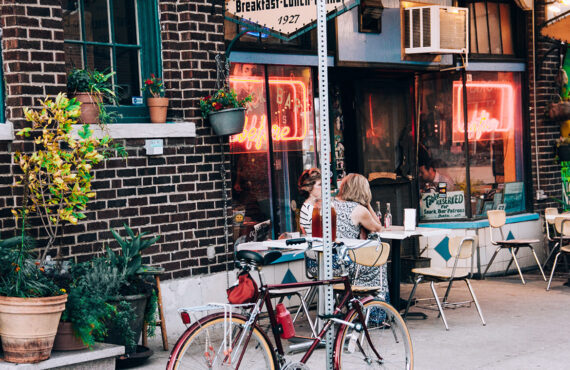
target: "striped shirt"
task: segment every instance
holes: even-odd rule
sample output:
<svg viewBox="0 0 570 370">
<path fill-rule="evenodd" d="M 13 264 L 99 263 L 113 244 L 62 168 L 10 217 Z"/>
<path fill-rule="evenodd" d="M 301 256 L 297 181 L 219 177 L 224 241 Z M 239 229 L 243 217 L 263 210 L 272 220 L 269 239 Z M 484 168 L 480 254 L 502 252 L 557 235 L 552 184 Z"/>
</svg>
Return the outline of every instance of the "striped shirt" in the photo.
<svg viewBox="0 0 570 370">
<path fill-rule="evenodd" d="M 311 205 L 307 202 L 304 202 L 300 210 L 300 221 L 299 219 L 300 226 L 302 226 L 306 233 L 308 237 L 312 236 L 312 217 L 313 205 Z"/>
</svg>

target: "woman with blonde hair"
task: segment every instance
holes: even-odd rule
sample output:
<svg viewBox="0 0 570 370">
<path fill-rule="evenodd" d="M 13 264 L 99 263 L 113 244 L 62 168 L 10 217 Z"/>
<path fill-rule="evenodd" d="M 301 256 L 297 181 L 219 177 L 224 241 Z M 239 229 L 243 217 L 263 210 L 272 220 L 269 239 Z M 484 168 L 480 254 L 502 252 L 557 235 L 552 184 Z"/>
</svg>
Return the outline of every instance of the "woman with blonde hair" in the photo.
<svg viewBox="0 0 570 370">
<path fill-rule="evenodd" d="M 344 177 L 340 185 L 339 192 L 336 198 L 332 203 L 335 209 L 337 217 L 337 238 L 345 238 L 358 239 L 361 234 L 361 227 L 370 233 L 381 231 L 382 226 L 370 204 L 372 197 L 368 181 L 363 175 L 352 173 Z M 381 286 L 382 288 L 378 293 L 377 297 L 388 302 L 388 287 L 386 266 L 376 267 L 370 267 L 356 264 L 352 264 L 349 269 L 351 276 L 355 276 L 353 284 L 364 286 Z"/>
</svg>

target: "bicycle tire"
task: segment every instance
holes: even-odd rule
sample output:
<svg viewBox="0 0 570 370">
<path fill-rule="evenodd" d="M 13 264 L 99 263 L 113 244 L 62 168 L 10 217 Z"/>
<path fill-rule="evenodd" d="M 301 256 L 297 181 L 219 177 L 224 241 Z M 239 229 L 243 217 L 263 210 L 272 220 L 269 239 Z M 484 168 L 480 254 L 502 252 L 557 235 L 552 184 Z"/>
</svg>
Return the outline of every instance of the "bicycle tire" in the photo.
<svg viewBox="0 0 570 370">
<path fill-rule="evenodd" d="M 335 363 L 338 369 L 384 369 L 413 370 L 413 351 L 411 339 L 406 325 L 399 313 L 390 305 L 380 300 L 370 298 L 363 301 L 363 312 L 372 344 L 383 360 L 378 360 L 363 331 L 359 333 L 346 324 L 340 326 L 335 339 Z M 357 324 L 360 320 L 357 312 L 353 309 L 347 314 L 345 321 Z"/>
<path fill-rule="evenodd" d="M 222 342 L 224 337 L 224 313 L 219 313 L 206 316 L 194 324 L 184 332 L 175 345 L 170 355 L 166 370 L 195 369 L 235 369 L 234 364 L 224 361 L 224 350 Z M 270 342 L 266 335 L 258 326 L 254 324 L 252 333 L 240 365 L 240 369 L 253 370 L 277 369 L 274 352 Z M 232 324 L 238 332 L 249 319 L 241 315 L 232 315 Z M 233 338 L 239 338 L 239 333 L 234 332 Z M 207 345 L 209 350 L 204 351 Z M 213 359 L 208 362 L 209 357 Z"/>
</svg>

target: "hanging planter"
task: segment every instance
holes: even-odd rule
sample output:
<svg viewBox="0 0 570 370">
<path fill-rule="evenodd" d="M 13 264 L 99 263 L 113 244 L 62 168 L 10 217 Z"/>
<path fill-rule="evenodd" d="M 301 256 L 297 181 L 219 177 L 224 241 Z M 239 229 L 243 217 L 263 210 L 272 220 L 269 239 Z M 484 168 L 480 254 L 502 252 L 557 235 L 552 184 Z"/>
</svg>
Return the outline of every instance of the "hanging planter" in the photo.
<svg viewBox="0 0 570 370">
<path fill-rule="evenodd" d="M 209 112 L 208 117 L 209 121 L 216 135 L 220 136 L 238 134 L 242 132 L 245 124 L 245 108 L 233 108 L 217 111 Z"/>
<path fill-rule="evenodd" d="M 153 97 L 147 99 L 147 104 L 149 109 L 150 119 L 152 123 L 165 123 L 167 116 L 168 102 L 169 102 L 168 98 L 162 97 Z"/>
</svg>

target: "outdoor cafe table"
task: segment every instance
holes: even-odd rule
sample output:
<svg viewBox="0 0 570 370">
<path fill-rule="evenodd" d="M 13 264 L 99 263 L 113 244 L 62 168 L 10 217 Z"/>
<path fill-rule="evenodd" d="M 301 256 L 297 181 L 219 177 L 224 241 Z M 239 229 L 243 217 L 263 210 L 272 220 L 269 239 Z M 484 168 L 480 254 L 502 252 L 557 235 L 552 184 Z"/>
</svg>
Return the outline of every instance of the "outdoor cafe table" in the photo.
<svg viewBox="0 0 570 370">
<path fill-rule="evenodd" d="M 413 230 L 404 230 L 404 226 L 393 226 L 388 230 L 384 229 L 378 234 L 382 240 L 392 240 L 391 251 L 391 275 L 389 281 L 391 304 L 398 309 L 404 308 L 400 298 L 401 266 L 401 242 L 407 238 L 421 236 L 427 237 L 447 234 L 448 230 L 435 228 L 417 227 Z M 242 243 L 237 246 L 237 250 L 250 250 L 263 251 L 272 249 L 293 250 L 305 251 L 306 247 L 306 243 L 295 245 L 286 245 L 286 240 L 267 240 L 269 241 Z M 337 239 L 337 241 L 342 241 L 349 247 L 360 243 L 364 240 L 352 239 Z M 313 250 L 322 251 L 322 245 L 313 246 Z"/>
</svg>

